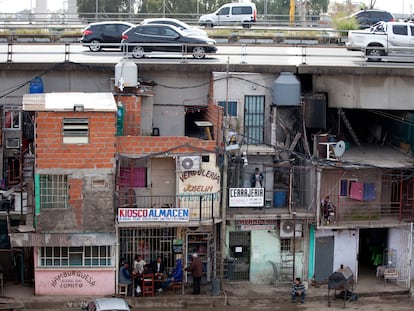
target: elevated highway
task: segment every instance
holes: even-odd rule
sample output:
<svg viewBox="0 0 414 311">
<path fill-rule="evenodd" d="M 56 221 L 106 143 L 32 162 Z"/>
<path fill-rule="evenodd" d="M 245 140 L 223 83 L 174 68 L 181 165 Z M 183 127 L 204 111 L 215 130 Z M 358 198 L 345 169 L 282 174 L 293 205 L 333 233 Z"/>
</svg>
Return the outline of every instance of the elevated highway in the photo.
<svg viewBox="0 0 414 311">
<path fill-rule="evenodd" d="M 414 105 L 414 97 L 412 85 L 414 84 L 414 57 L 409 57 L 402 60 L 390 60 L 379 63 L 367 63 L 360 52 L 351 52 L 343 48 L 328 48 L 301 46 L 273 46 L 221 45 L 217 54 L 209 55 L 205 60 L 195 60 L 189 55 L 157 55 L 139 60 L 129 59 L 137 64 L 140 78 L 144 80 L 163 81 L 174 81 L 174 87 L 185 87 L 209 81 L 211 72 L 236 72 L 265 74 L 275 78 L 282 72 L 293 72 L 299 76 L 308 92 L 325 92 L 329 94 L 329 106 L 346 108 L 411 110 Z M 35 76 L 42 76 L 45 86 L 45 92 L 74 91 L 82 91 L 91 92 L 112 90 L 115 65 L 126 57 L 122 53 L 114 50 L 94 54 L 78 44 L 18 44 L 12 46 L 5 44 L 0 46 L 0 96 L 3 101 L 28 92 L 28 84 Z"/>
</svg>

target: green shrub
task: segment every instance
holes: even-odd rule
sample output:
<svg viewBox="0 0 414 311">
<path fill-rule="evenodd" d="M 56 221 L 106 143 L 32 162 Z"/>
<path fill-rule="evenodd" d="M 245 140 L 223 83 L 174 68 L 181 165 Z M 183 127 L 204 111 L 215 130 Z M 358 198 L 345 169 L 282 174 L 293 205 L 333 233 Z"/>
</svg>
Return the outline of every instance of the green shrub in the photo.
<svg viewBox="0 0 414 311">
<path fill-rule="evenodd" d="M 341 36 L 346 36 L 348 30 L 354 30 L 359 29 L 359 25 L 355 18 L 353 17 L 347 17 L 337 16 L 333 18 L 332 22 L 333 28 L 339 31 L 340 31 Z"/>
</svg>

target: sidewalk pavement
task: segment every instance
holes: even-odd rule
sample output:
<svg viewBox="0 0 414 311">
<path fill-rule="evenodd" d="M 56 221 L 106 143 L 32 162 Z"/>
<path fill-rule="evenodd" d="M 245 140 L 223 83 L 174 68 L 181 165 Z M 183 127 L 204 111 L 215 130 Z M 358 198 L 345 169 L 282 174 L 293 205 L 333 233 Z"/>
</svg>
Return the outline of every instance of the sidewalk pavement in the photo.
<svg viewBox="0 0 414 311">
<path fill-rule="evenodd" d="M 290 284 L 271 285 L 267 284 L 255 284 L 248 282 L 234 282 L 224 281 L 220 292 L 215 291 L 214 295 L 210 284 L 202 285 L 202 293 L 198 295 L 191 295 L 192 288 L 187 284 L 183 295 L 179 292 L 168 291 L 156 294 L 155 297 L 127 297 L 128 303 L 132 306 L 133 310 L 149 308 L 175 308 L 181 310 L 196 307 L 206 309 L 227 306 L 245 306 L 258 304 L 271 305 L 290 302 Z M 34 296 L 34 287 L 5 283 L 4 288 L 4 294 L 0 301 L 0 310 L 4 310 L 3 306 L 9 306 L 9 309 L 18 310 L 80 310 L 82 306 L 95 297 L 51 296 Z M 366 280 L 361 280 L 353 287 L 353 292 L 360 297 L 373 297 L 397 296 L 410 297 L 410 291 L 400 287 L 391 282 L 385 283 L 383 279 L 371 278 Z M 326 284 L 317 287 L 309 286 L 307 292 L 306 302 L 328 302 L 328 288 Z M 335 295 L 332 289 L 329 294 Z"/>
</svg>

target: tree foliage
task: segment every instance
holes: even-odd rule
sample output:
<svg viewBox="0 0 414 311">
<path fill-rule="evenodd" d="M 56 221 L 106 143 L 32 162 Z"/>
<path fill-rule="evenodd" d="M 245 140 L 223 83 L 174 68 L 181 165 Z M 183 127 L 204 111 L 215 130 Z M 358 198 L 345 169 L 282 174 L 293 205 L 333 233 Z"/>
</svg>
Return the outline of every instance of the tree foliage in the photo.
<svg viewBox="0 0 414 311">
<path fill-rule="evenodd" d="M 202 14 L 211 13 L 218 9 L 221 5 L 231 2 L 230 0 L 78 0 L 78 12 L 81 17 L 90 16 L 98 12 L 100 17 L 117 17 L 131 12 L 141 14 L 165 14 L 166 16 L 170 14 L 193 14 L 197 13 Z M 258 17 L 265 14 L 272 15 L 289 15 L 290 4 L 290 0 L 251 0 L 257 5 Z M 314 15 L 327 12 L 329 0 L 298 0 L 303 2 L 304 7 L 306 8 L 307 14 Z M 95 7 L 98 2 L 98 9 Z"/>
<path fill-rule="evenodd" d="M 128 13 L 133 12 L 133 5 L 135 1 L 125 0 L 78 0 L 77 4 L 78 12 L 80 17 L 92 17 L 94 13 L 98 13 L 100 17 L 111 18 L 120 18 Z M 96 4 L 99 4 L 97 9 Z"/>
</svg>

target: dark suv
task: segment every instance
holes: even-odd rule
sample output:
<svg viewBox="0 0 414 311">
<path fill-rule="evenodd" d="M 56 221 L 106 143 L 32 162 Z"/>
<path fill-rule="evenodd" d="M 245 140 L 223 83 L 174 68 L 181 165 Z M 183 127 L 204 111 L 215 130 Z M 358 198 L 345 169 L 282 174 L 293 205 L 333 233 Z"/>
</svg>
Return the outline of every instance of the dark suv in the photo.
<svg viewBox="0 0 414 311">
<path fill-rule="evenodd" d="M 98 52 L 103 48 L 119 48 L 122 37 L 122 33 L 128 29 L 136 25 L 126 22 L 114 21 L 112 22 L 102 22 L 92 23 L 87 26 L 82 32 L 81 43 L 84 43 L 84 45 L 89 47 L 90 51 L 94 52 Z"/>
<path fill-rule="evenodd" d="M 373 25 L 380 21 L 389 22 L 395 21 L 395 20 L 394 16 L 390 13 L 386 11 L 380 10 L 362 10 L 360 11 L 355 13 L 350 16 L 354 18 L 355 18 L 359 25 L 359 28 L 362 29 L 370 28 Z"/>
</svg>

